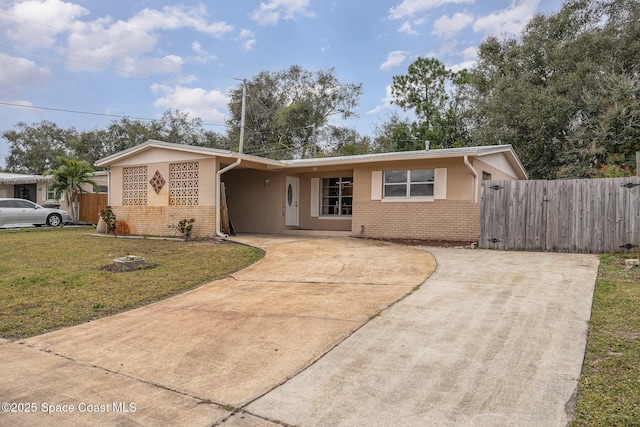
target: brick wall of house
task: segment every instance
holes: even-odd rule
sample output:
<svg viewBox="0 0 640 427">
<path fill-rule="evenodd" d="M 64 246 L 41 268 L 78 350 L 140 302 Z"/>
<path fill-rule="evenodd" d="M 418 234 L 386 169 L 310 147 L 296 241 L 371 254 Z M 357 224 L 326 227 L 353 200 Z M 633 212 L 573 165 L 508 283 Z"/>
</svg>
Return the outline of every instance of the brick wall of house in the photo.
<svg viewBox="0 0 640 427">
<path fill-rule="evenodd" d="M 211 206 L 118 206 L 112 208 L 115 214 L 118 222 L 123 221 L 126 223 L 126 227 L 120 228 L 128 228 L 130 234 L 139 235 L 165 236 L 170 237 L 174 236 L 179 237 L 183 236 L 175 227 L 180 220 L 195 218 L 191 238 L 211 238 L 215 237 L 215 208 Z"/>
<path fill-rule="evenodd" d="M 354 236 L 381 238 L 402 238 L 433 240 L 458 241 L 477 241 L 479 234 L 479 216 L 480 208 L 479 203 L 474 203 L 470 201 L 455 201 L 437 200 L 433 202 L 408 202 L 354 201 L 352 223 L 352 232 Z"/>
</svg>

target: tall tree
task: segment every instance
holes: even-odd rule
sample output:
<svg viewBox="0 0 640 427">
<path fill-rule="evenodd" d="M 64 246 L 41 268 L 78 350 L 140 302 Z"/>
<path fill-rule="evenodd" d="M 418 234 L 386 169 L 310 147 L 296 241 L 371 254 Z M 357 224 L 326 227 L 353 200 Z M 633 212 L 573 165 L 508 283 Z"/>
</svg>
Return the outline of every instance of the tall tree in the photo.
<svg viewBox="0 0 640 427">
<path fill-rule="evenodd" d="M 182 112 L 178 110 L 166 110 L 163 114 L 161 118 L 150 123 L 149 126 L 155 138 L 167 142 L 190 145 L 198 145 L 203 138 L 203 132 L 204 132 L 202 119 L 198 118 L 190 118 L 188 113 Z"/>
<path fill-rule="evenodd" d="M 70 153 L 71 157 L 80 160 L 86 160 L 91 166 L 98 160 L 114 153 L 115 152 L 107 151 L 109 147 L 108 140 L 109 133 L 104 130 L 92 130 L 88 131 L 84 131 L 71 140 L 70 145 Z"/>
<path fill-rule="evenodd" d="M 472 111 L 475 117 L 473 139 L 480 144 L 510 143 L 514 146 L 532 178 L 552 178 L 566 176 L 587 176 L 602 158 L 606 159 L 609 149 L 593 138 L 596 134 L 587 131 L 602 119 L 602 107 L 594 106 L 594 99 L 604 100 L 610 97 L 610 87 L 602 83 L 618 77 L 635 75 L 640 64 L 640 6 L 636 0 L 567 0 L 558 13 L 548 16 L 535 16 L 517 38 L 499 40 L 492 36 L 480 45 L 478 64 L 471 77 L 475 92 Z M 609 140 L 620 141 L 622 127 L 610 127 Z M 588 154 L 595 143 L 598 147 L 599 157 Z"/>
<path fill-rule="evenodd" d="M 286 70 L 277 72 L 264 71 L 246 82 L 247 95 L 244 151 L 268 157 L 279 158 L 307 157 L 318 150 L 315 137 L 328 125 L 329 118 L 336 117 L 344 119 L 354 116 L 362 90 L 361 84 L 343 83 L 336 77 L 334 68 L 312 72 L 295 65 Z M 229 105 L 230 117 L 228 121 L 230 141 L 239 141 L 241 119 L 242 85 L 231 91 Z"/>
<path fill-rule="evenodd" d="M 95 181 L 91 179 L 91 175 L 94 171 L 89 164 L 89 163 L 83 160 L 70 159 L 63 157 L 59 157 L 58 161 L 60 165 L 58 168 L 46 171 L 45 174 L 53 176 L 52 186 L 58 199 L 63 194 L 69 205 L 70 214 L 74 222 L 78 222 L 78 200 L 79 194 L 83 193 L 85 185 L 91 185 L 95 191 L 99 191 L 99 186 Z"/>
<path fill-rule="evenodd" d="M 393 113 L 380 124 L 377 124 L 374 129 L 373 150 L 376 152 L 384 152 L 407 151 L 416 150 L 425 148 L 424 141 L 420 141 L 414 133 L 413 125 L 409 119 L 400 117 L 397 113 Z"/>
<path fill-rule="evenodd" d="M 417 119 L 410 127 L 410 140 L 418 143 L 407 143 L 396 146 L 396 150 L 401 151 L 409 149 L 425 148 L 427 142 L 431 148 L 447 148 L 466 145 L 470 145 L 469 131 L 468 126 L 465 122 L 464 108 L 468 102 L 468 91 L 469 79 L 467 71 L 453 72 L 447 69 L 442 62 L 435 58 L 419 58 L 409 66 L 407 74 L 394 76 L 391 90 L 393 98 L 392 103 L 396 104 L 406 110 L 413 110 Z"/>
<path fill-rule="evenodd" d="M 159 139 L 159 133 L 151 128 L 147 123 L 142 121 L 126 117 L 112 121 L 106 129 L 107 137 L 105 140 L 105 153 L 113 154 L 120 151 L 124 150 L 145 142 L 150 139 Z"/>
<path fill-rule="evenodd" d="M 316 154 L 329 157 L 360 155 L 372 152 L 371 139 L 367 136 L 362 136 L 354 129 L 331 126 L 327 126 L 319 137 L 326 145 Z"/>
<path fill-rule="evenodd" d="M 70 144 L 77 136 L 75 129 L 64 130 L 48 120 L 30 125 L 21 121 L 15 125 L 15 129 L 4 132 L 2 136 L 9 144 L 9 154 L 5 157 L 6 171 L 16 173 L 39 174 L 58 166 L 58 156 L 68 156 L 70 149 Z"/>
</svg>

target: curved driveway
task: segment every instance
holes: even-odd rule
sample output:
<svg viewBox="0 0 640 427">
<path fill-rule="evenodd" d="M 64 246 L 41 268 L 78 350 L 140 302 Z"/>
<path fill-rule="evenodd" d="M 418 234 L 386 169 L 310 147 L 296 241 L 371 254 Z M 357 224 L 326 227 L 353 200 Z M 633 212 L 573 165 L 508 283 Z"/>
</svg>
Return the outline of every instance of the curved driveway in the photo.
<svg viewBox="0 0 640 427">
<path fill-rule="evenodd" d="M 234 427 L 325 426 L 565 426 L 570 419 L 584 352 L 598 257 L 591 255 L 402 247 L 357 239 L 324 239 L 257 236 L 238 239 L 267 249 L 265 259 L 228 278 L 150 306 L 23 341 L 0 343 L 0 396 L 7 402 L 72 405 L 77 412 L 46 415 L 42 413 L 0 413 L 1 425 L 174 425 Z M 432 253 L 438 261 L 437 271 L 427 279 L 435 265 Z M 86 413 L 87 406 L 99 412 Z"/>
<path fill-rule="evenodd" d="M 274 425 L 264 417 L 254 417 L 240 409 L 307 368 L 372 318 L 422 284 L 435 268 L 433 255 L 416 249 L 351 238 L 321 239 L 293 237 L 247 237 L 239 240 L 267 249 L 264 259 L 224 280 L 217 281 L 181 295 L 142 308 L 20 341 L 0 343 L 0 392 L 3 402 L 30 403 L 31 413 L 0 413 L 0 425 L 204 425 Z M 52 410 L 61 412 L 46 415 L 43 410 Z"/>
</svg>

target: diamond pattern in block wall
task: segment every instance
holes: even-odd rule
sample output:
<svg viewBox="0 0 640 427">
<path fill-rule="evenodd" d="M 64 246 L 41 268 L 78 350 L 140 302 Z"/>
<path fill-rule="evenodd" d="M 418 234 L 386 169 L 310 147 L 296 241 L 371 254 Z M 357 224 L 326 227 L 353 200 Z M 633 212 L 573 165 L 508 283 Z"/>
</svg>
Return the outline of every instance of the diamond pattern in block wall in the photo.
<svg viewBox="0 0 640 427">
<path fill-rule="evenodd" d="M 182 163 L 174 163 L 170 164 L 169 188 L 169 204 L 172 206 L 197 206 L 199 193 L 199 162 L 184 162 Z"/>
<path fill-rule="evenodd" d="M 151 185 L 156 193 L 156 194 L 160 194 L 159 193 L 165 184 L 165 181 L 159 171 L 156 171 L 153 177 L 150 182 Z"/>
<path fill-rule="evenodd" d="M 123 167 L 123 205 L 147 205 L 147 166 L 137 166 L 133 167 Z"/>
</svg>

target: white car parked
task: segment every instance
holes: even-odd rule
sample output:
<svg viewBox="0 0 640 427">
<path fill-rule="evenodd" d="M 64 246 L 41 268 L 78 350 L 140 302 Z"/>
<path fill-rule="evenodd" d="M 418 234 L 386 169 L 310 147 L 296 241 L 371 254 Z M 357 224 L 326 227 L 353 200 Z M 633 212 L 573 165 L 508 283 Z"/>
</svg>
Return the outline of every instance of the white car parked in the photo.
<svg viewBox="0 0 640 427">
<path fill-rule="evenodd" d="M 64 210 L 43 207 L 31 201 L 25 199 L 9 198 L 0 198 L 0 227 L 9 226 L 19 226 L 30 225 L 39 226 L 46 225 L 55 227 L 71 222 L 71 216 Z"/>
</svg>

